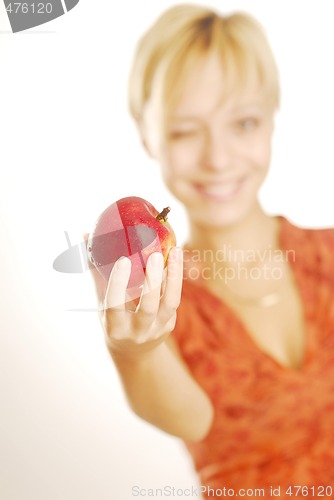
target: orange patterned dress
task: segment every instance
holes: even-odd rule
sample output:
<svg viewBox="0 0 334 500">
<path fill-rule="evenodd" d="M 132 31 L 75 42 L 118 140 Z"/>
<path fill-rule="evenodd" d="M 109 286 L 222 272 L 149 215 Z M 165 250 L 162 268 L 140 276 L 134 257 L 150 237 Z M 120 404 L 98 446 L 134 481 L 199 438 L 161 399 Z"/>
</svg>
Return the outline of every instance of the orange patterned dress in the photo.
<svg viewBox="0 0 334 500">
<path fill-rule="evenodd" d="M 258 347 L 247 332 L 242 323 L 227 305 L 204 286 L 193 280 L 184 280 L 182 298 L 173 335 L 182 355 L 199 385 L 207 392 L 215 408 L 214 422 L 208 435 L 200 442 L 186 441 L 186 446 L 191 453 L 203 490 L 203 498 L 230 496 L 246 496 L 243 491 L 249 489 L 248 496 L 293 498 L 297 496 L 334 498 L 334 229 L 305 229 L 297 227 L 280 215 L 280 249 L 294 249 L 295 257 L 290 263 L 302 299 L 306 329 L 306 342 L 304 360 L 299 369 L 284 367 Z"/>
</svg>

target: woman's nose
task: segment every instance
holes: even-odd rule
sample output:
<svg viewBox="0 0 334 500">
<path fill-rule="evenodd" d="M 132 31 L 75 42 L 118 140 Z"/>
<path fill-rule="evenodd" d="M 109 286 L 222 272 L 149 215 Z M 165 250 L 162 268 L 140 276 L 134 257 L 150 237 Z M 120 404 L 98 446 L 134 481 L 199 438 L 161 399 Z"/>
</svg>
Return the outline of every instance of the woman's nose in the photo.
<svg viewBox="0 0 334 500">
<path fill-rule="evenodd" d="M 206 138 L 204 154 L 204 161 L 206 168 L 214 170 L 227 170 L 232 167 L 232 163 L 234 155 L 233 150 L 233 145 L 230 137 L 224 132 L 220 133 L 214 132 L 216 133 L 208 133 Z"/>
</svg>

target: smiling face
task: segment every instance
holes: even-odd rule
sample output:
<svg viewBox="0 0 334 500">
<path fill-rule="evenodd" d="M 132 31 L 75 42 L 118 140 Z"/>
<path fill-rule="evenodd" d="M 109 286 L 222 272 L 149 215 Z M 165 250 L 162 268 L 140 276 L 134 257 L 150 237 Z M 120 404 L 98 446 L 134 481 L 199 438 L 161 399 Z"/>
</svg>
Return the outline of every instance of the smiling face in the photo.
<svg viewBox="0 0 334 500">
<path fill-rule="evenodd" d="M 198 223 L 211 226 L 235 224 L 250 213 L 257 206 L 257 193 L 267 173 L 270 163 L 274 108 L 270 100 L 258 85 L 249 84 L 242 90 L 241 85 L 225 87 L 223 70 L 217 55 L 210 55 L 199 62 L 186 80 L 178 99 L 166 118 L 166 134 L 156 155 L 161 167 L 164 180 L 170 191 L 185 207 L 191 220 Z"/>
</svg>

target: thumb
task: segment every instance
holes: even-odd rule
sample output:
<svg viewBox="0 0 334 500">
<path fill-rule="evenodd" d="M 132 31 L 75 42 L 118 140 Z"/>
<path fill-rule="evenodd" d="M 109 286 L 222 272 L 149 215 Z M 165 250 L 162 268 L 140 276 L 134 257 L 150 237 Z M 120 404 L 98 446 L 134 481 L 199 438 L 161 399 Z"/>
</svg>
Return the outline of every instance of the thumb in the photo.
<svg viewBox="0 0 334 500">
<path fill-rule="evenodd" d="M 86 248 L 87 260 L 90 272 L 91 277 L 92 277 L 97 297 L 98 297 L 99 305 L 103 303 L 106 291 L 107 286 L 107 282 L 105 280 L 94 265 L 89 258 L 87 249 L 88 241 L 90 233 L 84 232 L 82 235 Z"/>
<path fill-rule="evenodd" d="M 85 243 L 87 259 L 88 265 L 90 270 L 95 269 L 95 268 L 89 258 L 87 246 L 88 245 L 89 233 L 85 232 L 81 234 Z"/>
<path fill-rule="evenodd" d="M 89 237 L 89 233 L 85 232 L 82 234 L 82 236 L 87 246 L 88 239 Z"/>
</svg>

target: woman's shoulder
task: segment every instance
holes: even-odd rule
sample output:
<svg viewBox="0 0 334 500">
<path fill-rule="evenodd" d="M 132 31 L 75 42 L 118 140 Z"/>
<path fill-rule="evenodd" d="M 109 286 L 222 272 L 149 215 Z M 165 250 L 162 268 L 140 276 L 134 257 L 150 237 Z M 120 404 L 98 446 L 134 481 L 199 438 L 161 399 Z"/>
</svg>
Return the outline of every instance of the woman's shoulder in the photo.
<svg viewBox="0 0 334 500">
<path fill-rule="evenodd" d="M 287 234 L 290 236 L 294 236 L 299 239 L 304 239 L 317 241 L 325 244 L 334 248 L 334 227 L 321 227 L 319 228 L 299 225 L 299 224 L 294 222 L 286 216 L 278 216 L 281 221 L 283 228 L 283 233 Z"/>
<path fill-rule="evenodd" d="M 286 248 L 293 249 L 296 255 L 296 259 L 305 266 L 309 268 L 316 268 L 318 272 L 321 269 L 326 272 L 334 271 L 334 228 L 330 227 L 324 227 L 318 228 L 298 225 L 285 217 L 281 216 L 282 225 L 281 238 L 282 245 Z"/>
</svg>

